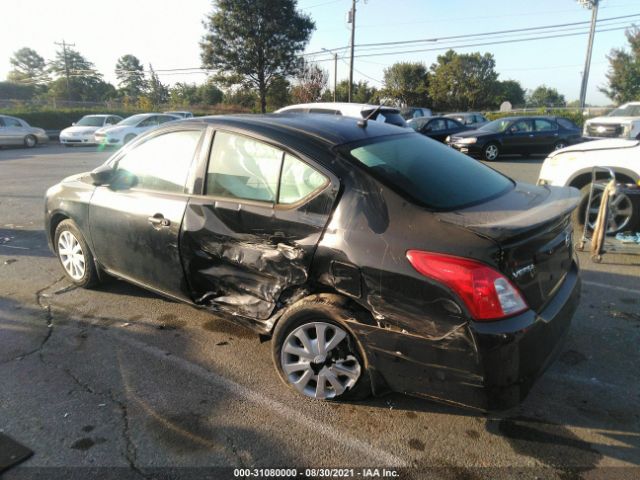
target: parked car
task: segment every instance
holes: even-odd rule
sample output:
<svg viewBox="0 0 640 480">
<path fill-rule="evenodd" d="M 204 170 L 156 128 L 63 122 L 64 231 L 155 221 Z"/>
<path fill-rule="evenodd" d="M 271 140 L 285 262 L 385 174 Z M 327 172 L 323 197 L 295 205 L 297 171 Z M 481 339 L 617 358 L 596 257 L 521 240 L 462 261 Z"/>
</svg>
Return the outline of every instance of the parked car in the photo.
<svg viewBox="0 0 640 480">
<path fill-rule="evenodd" d="M 339 115 L 361 119 L 366 118 L 375 111 L 378 111 L 371 119 L 379 122 L 388 123 L 399 126 L 405 127 L 406 123 L 397 108 L 376 105 L 352 103 L 328 102 L 316 102 L 318 103 L 299 104 L 283 107 L 274 113 L 309 113 L 318 114 Z"/>
<path fill-rule="evenodd" d="M 579 128 L 569 120 L 563 118 L 539 116 L 541 117 L 509 117 L 501 118 L 485 124 L 477 129 L 452 135 L 445 141 L 449 145 L 463 153 L 489 161 L 497 160 L 501 154 L 520 154 L 524 155 L 546 153 L 581 141 L 581 133 Z"/>
<path fill-rule="evenodd" d="M 38 144 L 45 144 L 49 142 L 49 137 L 43 129 L 30 126 L 26 121 L 15 117 L 4 115 L 0 115 L 0 146 L 9 146 L 22 145 L 28 148 L 34 147 Z"/>
<path fill-rule="evenodd" d="M 181 119 L 181 117 L 174 115 L 150 113 L 139 114 L 128 117 L 117 124 L 113 126 L 109 126 L 98 129 L 94 134 L 95 142 L 101 145 L 118 147 L 128 143 L 139 135 L 164 123 Z"/>
<path fill-rule="evenodd" d="M 166 114 L 175 115 L 180 117 L 183 118 L 193 118 L 194 116 L 192 112 L 188 111 L 168 111 L 162 113 Z"/>
<path fill-rule="evenodd" d="M 581 191 L 581 199 L 575 214 L 575 220 L 580 226 L 584 225 L 592 178 L 592 170 L 594 166 L 603 166 L 611 168 L 616 175 L 616 180 L 621 183 L 637 183 L 640 179 L 640 142 L 636 140 L 626 140 L 611 139 L 583 143 L 552 152 L 543 163 L 538 180 L 538 185 L 565 186 L 575 187 Z M 609 203 L 610 212 L 607 233 L 611 234 L 626 230 L 634 230 L 640 227 L 640 206 L 635 199 L 619 192 Z M 593 229 L 600 202 L 601 193 L 596 191 L 592 201 L 589 222 Z M 608 174 L 604 172 L 598 174 L 598 179 L 608 178 Z"/>
<path fill-rule="evenodd" d="M 477 128 L 488 122 L 488 121 L 484 115 L 478 112 L 459 112 L 457 113 L 452 113 L 444 115 L 445 117 L 452 118 L 458 121 L 467 127 L 473 128 Z"/>
<path fill-rule="evenodd" d="M 404 107 L 399 110 L 403 118 L 408 121 L 408 120 L 416 118 L 429 117 L 433 116 L 432 110 L 427 108 L 417 107 Z"/>
<path fill-rule="evenodd" d="M 406 124 L 416 131 L 435 140 L 442 142 L 450 135 L 456 134 L 460 132 L 470 130 L 459 122 L 453 119 L 442 117 L 422 117 L 414 119 L 408 121 Z"/>
<path fill-rule="evenodd" d="M 458 152 L 414 132 L 370 120 L 366 124 L 344 116 L 279 114 L 271 115 L 210 117 L 172 122 L 147 133 L 114 154 L 105 164 L 92 172 L 72 176 L 47 190 L 45 228 L 49 242 L 69 281 L 84 288 L 96 285 L 105 272 L 170 297 L 210 310 L 249 327 L 272 340 L 274 365 L 283 381 L 299 393 L 317 399 L 359 398 L 388 388 L 486 408 L 501 408 L 519 402 L 559 349 L 579 300 L 580 281 L 572 247 L 570 215 L 578 199 L 576 189 L 527 185 L 515 181 Z"/>
<path fill-rule="evenodd" d="M 587 120 L 584 125 L 583 135 L 588 138 L 601 138 L 605 137 L 614 138 L 640 139 L 640 102 L 629 102 L 615 109 L 606 115 Z"/>
<path fill-rule="evenodd" d="M 101 114 L 96 115 L 88 115 L 84 116 L 77 122 L 72 124 L 72 126 L 61 131 L 59 137 L 60 143 L 66 146 L 71 146 L 81 144 L 87 145 L 96 143 L 94 135 L 98 129 L 118 124 L 123 118 L 117 115 Z"/>
</svg>

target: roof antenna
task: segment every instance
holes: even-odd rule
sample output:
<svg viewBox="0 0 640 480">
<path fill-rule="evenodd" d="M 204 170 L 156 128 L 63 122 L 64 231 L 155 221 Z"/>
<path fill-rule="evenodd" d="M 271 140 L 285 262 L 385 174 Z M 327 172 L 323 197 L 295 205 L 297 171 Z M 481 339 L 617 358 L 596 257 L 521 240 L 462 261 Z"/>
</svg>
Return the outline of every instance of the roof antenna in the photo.
<svg viewBox="0 0 640 480">
<path fill-rule="evenodd" d="M 362 128 L 366 128 L 368 123 L 368 120 L 372 117 L 379 112 L 384 105 L 380 103 L 366 118 L 358 120 L 357 125 L 358 126 Z"/>
</svg>

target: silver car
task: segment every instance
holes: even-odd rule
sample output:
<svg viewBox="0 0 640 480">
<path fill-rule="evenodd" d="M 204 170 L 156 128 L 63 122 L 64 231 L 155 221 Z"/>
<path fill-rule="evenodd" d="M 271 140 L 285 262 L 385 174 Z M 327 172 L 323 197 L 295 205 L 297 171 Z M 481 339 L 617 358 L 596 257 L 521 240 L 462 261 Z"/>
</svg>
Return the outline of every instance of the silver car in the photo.
<svg viewBox="0 0 640 480">
<path fill-rule="evenodd" d="M 26 121 L 18 118 L 4 115 L 0 115 L 0 146 L 21 145 L 30 148 L 40 144 L 48 143 L 49 138 L 44 130 L 40 128 L 31 127 Z"/>
</svg>

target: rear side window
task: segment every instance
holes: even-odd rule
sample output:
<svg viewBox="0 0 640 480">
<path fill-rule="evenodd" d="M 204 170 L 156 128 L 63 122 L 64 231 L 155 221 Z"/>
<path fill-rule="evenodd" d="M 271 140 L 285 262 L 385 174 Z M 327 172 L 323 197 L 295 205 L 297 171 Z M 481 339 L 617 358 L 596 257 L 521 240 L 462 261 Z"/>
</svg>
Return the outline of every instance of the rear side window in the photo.
<svg viewBox="0 0 640 480">
<path fill-rule="evenodd" d="M 153 137 L 129 151 L 118 161 L 117 169 L 136 176 L 137 180 L 136 187 L 150 190 L 179 193 L 183 192 L 191 163 L 199 140 L 201 135 L 201 131 L 189 130 L 172 132 Z"/>
<path fill-rule="evenodd" d="M 346 146 L 341 149 L 342 153 L 350 157 L 360 164 L 375 177 L 415 203 L 437 210 L 453 210 L 478 203 L 499 196 L 513 187 L 513 181 L 479 162 L 444 145 L 417 134 L 409 134 L 378 138 L 370 143 L 353 147 Z"/>
<path fill-rule="evenodd" d="M 536 119 L 534 120 L 535 130 L 538 131 L 543 131 L 541 132 L 555 130 L 557 129 L 554 123 L 548 120 L 544 119 Z"/>
<path fill-rule="evenodd" d="M 207 173 L 206 186 L 206 194 L 239 199 L 269 202 L 275 202 L 283 152 L 271 146 L 240 135 L 236 135 L 218 131 L 215 136 Z"/>
<path fill-rule="evenodd" d="M 558 118 L 557 121 L 560 126 L 566 129 L 574 130 L 578 130 L 579 129 L 574 123 L 567 119 L 563 118 Z"/>
<path fill-rule="evenodd" d="M 326 177 L 305 163 L 290 155 L 285 154 L 280 185 L 279 203 L 284 204 L 291 204 L 296 203 L 318 191 L 325 187 L 329 181 Z"/>
<path fill-rule="evenodd" d="M 16 119 L 9 117 L 5 117 L 4 120 L 5 126 L 10 127 L 22 127 L 22 124 Z"/>
<path fill-rule="evenodd" d="M 341 112 L 337 110 L 333 109 L 312 108 L 309 111 L 309 113 L 316 114 L 322 114 L 337 115 L 341 115 Z"/>
</svg>

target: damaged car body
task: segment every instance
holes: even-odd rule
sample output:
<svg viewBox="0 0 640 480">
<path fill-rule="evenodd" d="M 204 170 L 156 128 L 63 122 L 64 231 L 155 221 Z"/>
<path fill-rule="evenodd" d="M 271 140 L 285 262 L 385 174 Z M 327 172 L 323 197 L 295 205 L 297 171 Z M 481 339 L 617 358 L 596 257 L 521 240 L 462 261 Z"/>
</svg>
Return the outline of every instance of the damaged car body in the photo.
<svg viewBox="0 0 640 480">
<path fill-rule="evenodd" d="M 560 348 L 579 300 L 580 282 L 572 241 L 571 213 L 579 199 L 575 189 L 520 184 L 437 142 L 395 126 L 340 117 L 280 114 L 199 118 L 174 122 L 135 139 L 95 171 L 67 178 L 47 191 L 45 221 L 50 244 L 71 282 L 91 288 L 106 273 L 240 322 L 272 340 L 274 365 L 283 381 L 300 393 L 318 399 L 353 399 L 394 390 L 481 409 L 504 409 L 520 402 Z"/>
</svg>

